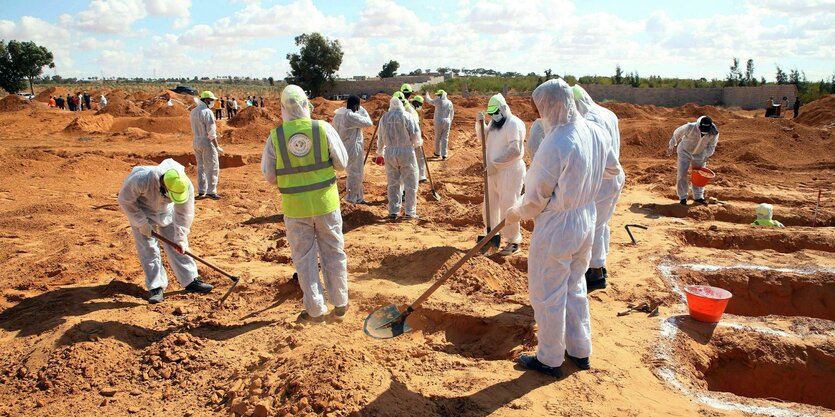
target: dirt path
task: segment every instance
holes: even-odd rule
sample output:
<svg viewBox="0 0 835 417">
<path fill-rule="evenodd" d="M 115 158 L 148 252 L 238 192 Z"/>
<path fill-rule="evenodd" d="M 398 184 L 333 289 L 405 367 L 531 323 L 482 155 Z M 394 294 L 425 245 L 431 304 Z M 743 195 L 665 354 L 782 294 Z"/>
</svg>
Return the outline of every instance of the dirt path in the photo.
<svg viewBox="0 0 835 417">
<path fill-rule="evenodd" d="M 34 109 L 0 115 L 0 281 L 0 415 L 137 415 L 367 415 L 520 416 L 543 415 L 821 415 L 834 413 L 831 392 L 835 372 L 834 275 L 835 217 L 830 195 L 818 215 L 819 228 L 810 228 L 817 189 L 835 174 L 835 154 L 819 155 L 829 131 L 796 125 L 796 149 L 781 165 L 790 167 L 777 179 L 767 165 L 774 162 L 773 145 L 745 154 L 754 132 L 764 143 L 763 131 L 782 135 L 784 120 L 759 120 L 761 129 L 736 112 L 726 114 L 716 167 L 723 179 L 708 190 L 727 204 L 684 208 L 673 204 L 674 161 L 663 158 L 664 130 L 685 121 L 684 115 L 621 120 L 628 184 L 612 223 L 611 286 L 590 295 L 594 347 L 592 370 L 581 372 L 567 364 L 568 376 L 559 382 L 518 368 L 513 360 L 536 345 L 536 327 L 527 298 L 527 250 L 532 224 L 525 224 L 522 253 L 514 258 L 475 258 L 411 317 L 416 331 L 390 341 L 370 340 L 360 329 L 367 313 L 384 304 L 411 302 L 473 245 L 480 228 L 479 152 L 471 127 L 478 102 L 457 108 L 449 160 L 429 162 L 444 201 L 436 204 L 421 185 L 417 223 L 385 221 L 385 172 L 369 164 L 366 184 L 367 206 L 342 205 L 352 307 L 345 322 L 306 327 L 294 321 L 302 307 L 275 189 L 260 178 L 259 163 L 263 137 L 227 145 L 219 186 L 223 201 L 199 200 L 190 242 L 193 251 L 242 276 L 244 281 L 221 309 L 214 304 L 230 282 L 202 268 L 201 273 L 220 290 L 206 297 L 186 294 L 173 281 L 162 304 L 149 306 L 127 221 L 116 203 L 116 194 L 130 167 L 169 158 L 191 161 L 191 138 L 175 131 L 144 135 L 137 119 L 115 117 L 119 132 L 63 131 L 76 117 L 67 113 Z M 720 326 L 708 326 L 688 319 L 681 289 L 692 282 L 725 286 L 736 296 Z M 776 217 L 792 227 L 781 230 L 752 229 L 753 207 L 762 200 L 775 203 Z M 661 302 L 659 317 L 638 313 L 617 317 L 627 303 Z M 630 243 L 624 225 L 644 224 L 649 230 L 635 230 L 636 244 Z M 326 114 L 339 103 L 317 102 L 317 111 Z M 519 99 L 520 114 L 532 111 Z"/>
</svg>

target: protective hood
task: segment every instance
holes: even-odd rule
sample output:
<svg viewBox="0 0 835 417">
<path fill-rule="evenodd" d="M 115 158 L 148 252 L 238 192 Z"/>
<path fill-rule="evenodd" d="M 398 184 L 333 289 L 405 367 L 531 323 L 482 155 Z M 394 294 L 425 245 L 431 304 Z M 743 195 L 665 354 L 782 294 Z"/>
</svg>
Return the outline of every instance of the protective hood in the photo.
<svg viewBox="0 0 835 417">
<path fill-rule="evenodd" d="M 306 95 L 302 89 L 295 85 L 289 85 L 281 92 L 281 102 L 282 118 L 285 122 L 300 119 L 310 119 L 310 104 Z"/>
<path fill-rule="evenodd" d="M 390 104 L 389 111 L 401 110 L 405 110 L 404 106 L 402 102 L 399 98 L 393 96 L 390 100 Z"/>
<path fill-rule="evenodd" d="M 439 97 L 440 95 L 441 99 L 442 99 L 446 100 L 448 96 L 447 92 L 442 90 L 438 90 L 440 91 Z"/>
<path fill-rule="evenodd" d="M 559 78 L 546 81 L 535 89 L 532 95 L 535 104 L 544 124 L 544 128 L 546 135 L 553 129 L 575 121 L 578 114 L 572 89 L 563 79 Z"/>
<path fill-rule="evenodd" d="M 586 115 L 596 104 L 587 92 L 579 85 L 573 85 L 572 90 L 577 110 L 581 116 L 585 117 Z"/>
<path fill-rule="evenodd" d="M 491 97 L 488 102 L 487 112 L 488 114 L 494 112 L 497 107 L 499 111 L 505 118 L 509 118 L 512 114 L 507 104 L 505 99 L 501 93 L 499 93 Z"/>
<path fill-rule="evenodd" d="M 716 135 L 719 133 L 715 123 L 712 123 L 710 130 L 708 133 L 711 135 Z M 696 129 L 698 130 L 702 120 L 703 119 L 707 116 L 700 116 L 696 121 L 694 124 Z"/>
<path fill-rule="evenodd" d="M 763 203 L 757 206 L 756 211 L 757 220 L 763 220 L 768 221 L 772 220 L 773 212 L 773 207 L 771 204 Z"/>
</svg>

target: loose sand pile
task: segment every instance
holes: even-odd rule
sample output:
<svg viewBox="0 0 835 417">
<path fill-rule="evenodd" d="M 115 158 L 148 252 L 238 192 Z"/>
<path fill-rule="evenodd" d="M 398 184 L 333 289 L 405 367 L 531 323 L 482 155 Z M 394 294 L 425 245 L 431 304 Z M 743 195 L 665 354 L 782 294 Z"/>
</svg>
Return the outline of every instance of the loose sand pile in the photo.
<svg viewBox="0 0 835 417">
<path fill-rule="evenodd" d="M 102 114 L 100 115 L 82 115 L 73 120 L 64 130 L 71 133 L 73 132 L 96 133 L 106 132 L 110 130 L 115 119 L 109 114 Z"/>
<path fill-rule="evenodd" d="M 38 102 L 48 103 L 51 97 L 57 96 L 66 97 L 67 94 L 71 94 L 71 92 L 65 88 L 61 87 L 51 87 L 36 95 L 35 100 L 40 101 Z"/>
<path fill-rule="evenodd" d="M 821 127 L 832 127 L 835 123 L 835 94 L 833 94 L 812 102 L 800 108 L 800 114 L 794 121 L 810 126 Z"/>
<path fill-rule="evenodd" d="M 31 108 L 32 104 L 25 98 L 20 96 L 14 95 L 8 95 L 0 100 L 0 111 L 5 112 L 13 112 Z"/>
<path fill-rule="evenodd" d="M 229 126 L 236 127 L 244 127 L 255 124 L 268 125 L 276 125 L 279 120 L 279 117 L 275 115 L 268 110 L 263 108 L 251 106 L 240 110 L 238 112 L 228 123 Z"/>
<path fill-rule="evenodd" d="M 127 117 L 148 116 L 148 112 L 144 110 L 132 101 L 121 97 L 120 95 L 113 95 L 113 97 L 108 97 L 108 105 L 103 109 L 98 111 L 96 114 L 108 114 L 115 117 Z"/>
</svg>

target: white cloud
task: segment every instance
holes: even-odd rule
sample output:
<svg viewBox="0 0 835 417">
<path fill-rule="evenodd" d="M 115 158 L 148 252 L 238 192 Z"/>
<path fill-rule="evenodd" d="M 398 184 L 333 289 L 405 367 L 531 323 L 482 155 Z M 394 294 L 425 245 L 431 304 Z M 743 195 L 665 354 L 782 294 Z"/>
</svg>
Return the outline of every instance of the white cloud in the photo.
<svg viewBox="0 0 835 417">
<path fill-rule="evenodd" d="M 122 34 L 130 32 L 133 24 L 149 16 L 168 17 L 175 17 L 173 28 L 184 28 L 189 24 L 191 0 L 91 0 L 88 8 L 74 15 L 64 14 L 59 18 L 63 23 L 84 31 L 95 33 L 101 33 Z"/>
<path fill-rule="evenodd" d="M 354 37 L 376 37 L 385 38 L 412 37 L 417 32 L 430 26 L 420 20 L 416 14 L 410 9 L 397 4 L 391 0 L 368 0 L 365 4 L 359 18 L 352 32 Z"/>
</svg>

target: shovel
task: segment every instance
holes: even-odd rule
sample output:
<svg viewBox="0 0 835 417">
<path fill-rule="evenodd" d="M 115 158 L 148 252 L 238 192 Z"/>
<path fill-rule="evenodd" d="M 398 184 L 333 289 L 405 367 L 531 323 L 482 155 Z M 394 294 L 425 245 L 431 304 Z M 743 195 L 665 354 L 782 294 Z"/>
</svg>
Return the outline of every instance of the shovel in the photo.
<svg viewBox="0 0 835 417">
<path fill-rule="evenodd" d="M 364 331 L 368 336 L 378 339 L 390 339 L 413 330 L 406 322 L 407 317 L 413 312 L 456 272 L 465 262 L 477 254 L 505 225 L 504 219 L 482 239 L 439 279 L 413 303 L 401 312 L 395 304 L 390 304 L 371 313 L 366 319 L 364 325 Z"/>
<path fill-rule="evenodd" d="M 436 201 L 441 201 L 441 197 L 435 189 L 428 163 L 425 156 L 425 151 L 421 145 L 420 149 L 425 165 L 427 174 L 430 184 L 431 190 L 431 194 L 432 198 Z"/>
<path fill-rule="evenodd" d="M 218 304 L 222 304 L 231 293 L 240 281 L 240 277 L 232 275 L 226 272 L 218 267 L 207 261 L 186 250 L 184 254 L 189 256 L 225 276 L 229 278 L 233 283 L 231 287 L 227 291 L 220 300 Z M 152 235 L 156 238 L 175 248 L 181 247 L 176 243 L 162 236 L 153 230 Z"/>
<path fill-rule="evenodd" d="M 488 179 L 486 163 L 487 159 L 486 146 L 486 136 L 484 130 L 484 114 L 480 112 L 477 118 L 476 132 L 481 141 L 483 154 L 484 167 L 483 171 L 484 193 L 484 200 L 487 222 L 486 231 L 491 237 L 489 245 L 483 246 L 482 254 L 484 254 L 491 250 L 498 250 L 501 245 L 501 236 L 497 234 L 491 234 L 492 215 L 490 210 L 489 193 Z M 476 242 L 479 242 L 483 240 L 485 236 L 479 235 Z"/>
</svg>

